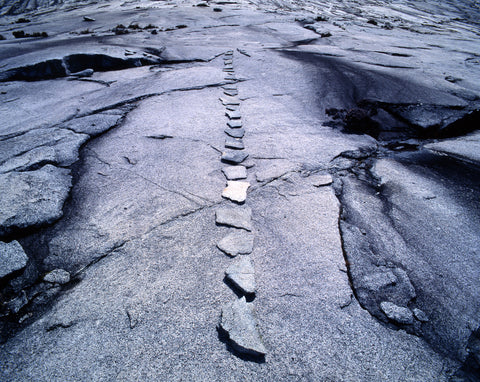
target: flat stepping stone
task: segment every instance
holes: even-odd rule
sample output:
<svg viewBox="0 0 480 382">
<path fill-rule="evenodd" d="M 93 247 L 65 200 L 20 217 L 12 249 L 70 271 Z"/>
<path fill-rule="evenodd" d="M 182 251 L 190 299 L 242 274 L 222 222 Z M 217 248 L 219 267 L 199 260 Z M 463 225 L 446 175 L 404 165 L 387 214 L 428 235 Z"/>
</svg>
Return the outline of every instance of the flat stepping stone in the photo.
<svg viewBox="0 0 480 382">
<path fill-rule="evenodd" d="M 240 101 L 235 97 L 221 97 L 220 100 L 224 106 L 231 105 L 240 105 Z"/>
<path fill-rule="evenodd" d="M 231 137 L 228 136 L 225 140 L 225 147 L 228 148 L 235 149 L 239 150 L 244 149 L 244 145 L 243 141 L 239 138 L 235 138 Z"/>
<path fill-rule="evenodd" d="M 239 109 L 239 105 L 226 105 L 226 109 L 231 111 L 235 111 Z"/>
<path fill-rule="evenodd" d="M 243 138 L 244 134 L 245 136 L 245 132 L 244 128 L 233 128 L 235 129 L 230 128 L 226 128 L 224 131 L 226 134 L 232 137 L 237 138 Z"/>
<path fill-rule="evenodd" d="M 228 255 L 235 257 L 238 255 L 247 255 L 253 252 L 254 239 L 254 235 L 243 230 L 236 230 L 226 236 L 217 243 L 217 247 L 222 251 Z"/>
<path fill-rule="evenodd" d="M 407 308 L 398 306 L 391 302 L 384 301 L 379 304 L 381 309 L 389 319 L 397 323 L 402 324 L 413 324 L 414 320 L 412 312 Z"/>
<path fill-rule="evenodd" d="M 241 119 L 234 119 L 227 121 L 227 125 L 231 128 L 236 129 L 236 128 L 240 128 L 242 127 L 242 123 Z"/>
<path fill-rule="evenodd" d="M 222 197 L 231 200 L 235 202 L 242 203 L 246 200 L 247 195 L 247 191 L 250 186 L 250 182 L 238 181 L 227 181 L 227 186 L 222 193 Z"/>
<path fill-rule="evenodd" d="M 224 94 L 228 96 L 236 96 L 238 95 L 238 91 L 237 90 L 233 91 L 234 90 L 224 90 Z"/>
<path fill-rule="evenodd" d="M 333 180 L 330 174 L 325 174 L 321 175 L 313 175 L 309 177 L 309 179 L 312 185 L 316 187 L 327 186 L 333 183 Z"/>
<path fill-rule="evenodd" d="M 234 71 L 234 69 L 232 68 L 223 68 L 224 73 L 225 72 L 228 72 L 233 73 Z"/>
<path fill-rule="evenodd" d="M 16 241 L 11 241 L 10 243 L 0 242 L 0 279 L 24 268 L 27 264 L 28 258 L 24 251 L 22 246 Z"/>
<path fill-rule="evenodd" d="M 227 180 L 231 180 L 246 179 L 247 177 L 247 170 L 245 166 L 235 166 L 223 167 L 222 171 L 227 179 Z"/>
<path fill-rule="evenodd" d="M 216 210 L 216 223 L 222 225 L 243 229 L 247 231 L 252 231 L 253 228 L 251 218 L 252 220 L 252 210 L 248 207 L 237 207 L 235 208 L 221 207 Z"/>
<path fill-rule="evenodd" d="M 248 155 L 249 154 L 244 151 L 233 150 L 230 150 L 223 152 L 221 157 L 221 161 L 227 163 L 239 164 L 245 160 L 248 156 Z"/>
<path fill-rule="evenodd" d="M 232 120 L 233 119 L 241 119 L 241 113 L 237 110 L 235 111 L 227 110 L 226 113 L 225 113 L 228 118 Z"/>
<path fill-rule="evenodd" d="M 241 256 L 241 258 L 229 267 L 227 269 L 225 273 L 227 279 L 240 291 L 244 294 L 250 295 L 255 293 L 256 288 L 255 281 L 255 274 L 254 267 L 250 259 L 250 256 Z"/>
<path fill-rule="evenodd" d="M 219 325 L 221 329 L 227 333 L 231 344 L 234 349 L 241 353 L 259 357 L 264 357 L 267 351 L 262 342 L 258 331 L 257 324 L 254 314 L 253 303 L 247 303 L 245 297 L 243 297 L 223 307 Z"/>
</svg>

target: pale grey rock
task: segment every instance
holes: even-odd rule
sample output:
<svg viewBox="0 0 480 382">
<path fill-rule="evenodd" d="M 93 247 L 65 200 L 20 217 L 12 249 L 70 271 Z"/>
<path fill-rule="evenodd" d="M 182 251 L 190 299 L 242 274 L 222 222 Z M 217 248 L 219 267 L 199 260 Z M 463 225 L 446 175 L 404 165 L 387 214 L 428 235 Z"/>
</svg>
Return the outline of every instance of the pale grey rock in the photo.
<svg viewBox="0 0 480 382">
<path fill-rule="evenodd" d="M 224 106 L 231 105 L 240 105 L 240 102 L 237 97 L 224 96 L 220 98 L 219 98 L 222 103 Z"/>
<path fill-rule="evenodd" d="M 233 227 L 240 228 L 244 229 L 248 231 L 252 231 L 253 227 L 251 219 L 252 219 L 252 210 L 248 207 L 241 207 L 233 208 L 221 207 L 216 210 L 216 223 L 221 225 L 225 225 Z"/>
<path fill-rule="evenodd" d="M 70 280 L 70 274 L 68 271 L 58 268 L 60 269 L 55 269 L 46 274 L 43 278 L 44 281 L 51 283 L 57 283 L 61 285 L 67 284 Z"/>
<path fill-rule="evenodd" d="M 378 291 L 385 287 L 393 285 L 397 282 L 397 278 L 392 271 L 388 270 L 383 272 L 378 272 L 366 275 L 362 278 L 361 283 L 364 287 L 371 291 Z"/>
<path fill-rule="evenodd" d="M 242 123 L 241 119 L 232 119 L 234 120 L 229 120 L 227 123 L 228 126 L 233 129 L 237 128 L 241 128 L 242 127 Z"/>
<path fill-rule="evenodd" d="M 239 203 L 243 203 L 246 199 L 247 195 L 247 191 L 250 186 L 250 182 L 238 181 L 232 181 L 228 180 L 227 183 L 227 187 L 222 191 L 222 197 Z"/>
<path fill-rule="evenodd" d="M 226 128 L 224 131 L 226 134 L 232 137 L 237 138 L 243 138 L 244 134 L 245 136 L 245 132 L 244 128 L 233 128 L 235 129 L 230 128 Z"/>
<path fill-rule="evenodd" d="M 317 174 L 319 175 L 313 175 L 309 177 L 309 179 L 312 185 L 316 187 L 327 186 L 333 183 L 333 180 L 330 174 L 321 174 L 323 175 Z"/>
<path fill-rule="evenodd" d="M 380 305 L 381 309 L 389 319 L 397 323 L 402 324 L 413 324 L 413 315 L 409 308 L 402 307 L 398 306 L 391 302 L 383 301 Z"/>
<path fill-rule="evenodd" d="M 65 124 L 65 128 L 66 127 L 78 133 L 82 133 L 87 134 L 91 136 L 96 136 L 100 134 L 105 132 L 118 124 L 124 115 L 100 113 L 91 115 L 74 119 Z"/>
<path fill-rule="evenodd" d="M 22 269 L 27 265 L 28 258 L 23 249 L 21 245 L 16 241 L 5 243 L 0 241 L 0 279 L 14 272 Z"/>
<path fill-rule="evenodd" d="M 247 303 L 244 296 L 223 308 L 220 321 L 220 326 L 228 335 L 232 345 L 238 352 L 255 356 L 264 356 L 267 351 L 263 344 L 257 327 L 257 323 L 254 314 L 253 303 Z"/>
<path fill-rule="evenodd" d="M 427 322 L 429 321 L 428 317 L 425 313 L 425 312 L 418 308 L 414 308 L 412 311 L 416 319 L 420 321 L 421 322 Z"/>
<path fill-rule="evenodd" d="M 250 254 L 253 250 L 254 239 L 254 235 L 243 230 L 236 230 L 223 238 L 217 243 L 217 247 L 224 252 L 230 256 L 235 257 L 238 255 L 246 255 Z"/>
<path fill-rule="evenodd" d="M 234 150 L 230 150 L 222 153 L 221 160 L 224 162 L 228 163 L 239 164 L 245 160 L 248 156 L 248 153 L 241 151 L 237 150 L 233 151 Z"/>
<path fill-rule="evenodd" d="M 243 141 L 239 138 L 235 138 L 231 137 L 228 136 L 225 140 L 225 147 L 228 148 L 234 149 L 241 150 L 245 148 Z"/>
<path fill-rule="evenodd" d="M 17 229 L 23 229 L 32 226 L 37 226 L 51 223 L 60 218 L 63 214 L 62 208 L 71 187 L 71 176 L 69 170 L 55 167 L 51 165 L 47 165 L 38 170 L 18 173 L 14 172 L 0 175 L 0 235 L 5 235 Z"/>
<path fill-rule="evenodd" d="M 232 120 L 233 119 L 241 119 L 241 113 L 237 110 L 238 111 L 233 111 L 227 110 L 226 113 L 227 117 Z"/>
<path fill-rule="evenodd" d="M 233 166 L 223 167 L 222 171 L 227 179 L 227 180 L 231 180 L 246 179 L 247 177 L 247 170 L 245 166 L 239 165 L 237 166 Z"/>
<path fill-rule="evenodd" d="M 433 152 L 443 155 L 447 155 L 476 165 L 480 164 L 480 132 L 475 132 L 466 136 L 453 139 L 448 139 L 433 143 L 429 143 L 423 147 Z"/>
<path fill-rule="evenodd" d="M 247 294 L 254 294 L 256 289 L 254 270 L 254 267 L 251 261 L 249 256 L 242 256 L 235 263 L 228 267 L 225 273 L 228 280 L 232 282 L 235 287 L 239 289 L 242 293 Z"/>
<path fill-rule="evenodd" d="M 80 78 L 90 77 L 94 74 L 94 70 L 90 68 L 74 73 L 72 73 L 69 75 L 75 77 Z"/>
</svg>

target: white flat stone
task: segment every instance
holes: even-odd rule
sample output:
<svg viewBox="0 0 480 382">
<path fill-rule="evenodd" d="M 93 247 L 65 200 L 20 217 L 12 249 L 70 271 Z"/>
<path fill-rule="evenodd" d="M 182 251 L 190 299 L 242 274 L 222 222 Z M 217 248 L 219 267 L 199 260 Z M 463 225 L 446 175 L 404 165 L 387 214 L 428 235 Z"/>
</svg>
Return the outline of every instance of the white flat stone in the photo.
<svg viewBox="0 0 480 382">
<path fill-rule="evenodd" d="M 222 197 L 226 198 L 233 201 L 241 203 L 245 201 L 247 196 L 247 191 L 250 185 L 250 182 L 238 181 L 227 181 L 227 186 L 222 193 Z"/>
</svg>

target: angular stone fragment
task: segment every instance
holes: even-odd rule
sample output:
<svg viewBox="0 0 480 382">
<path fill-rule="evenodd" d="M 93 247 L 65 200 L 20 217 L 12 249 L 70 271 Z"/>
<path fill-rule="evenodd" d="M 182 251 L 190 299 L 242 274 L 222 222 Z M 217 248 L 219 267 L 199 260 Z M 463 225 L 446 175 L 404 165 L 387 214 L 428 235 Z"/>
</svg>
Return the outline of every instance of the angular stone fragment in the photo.
<svg viewBox="0 0 480 382">
<path fill-rule="evenodd" d="M 227 104 L 226 109 L 231 111 L 235 111 L 239 109 L 239 105 L 228 105 Z"/>
<path fill-rule="evenodd" d="M 389 319 L 397 323 L 404 324 L 413 324 L 413 315 L 409 308 L 402 307 L 398 306 L 391 302 L 384 301 L 379 304 L 381 309 Z"/>
<path fill-rule="evenodd" d="M 251 232 L 253 228 L 251 218 L 252 220 L 252 210 L 248 207 L 241 207 L 233 208 L 221 207 L 216 210 L 216 223 L 219 224 L 244 229 Z"/>
<path fill-rule="evenodd" d="M 252 303 L 247 303 L 244 296 L 223 308 L 220 321 L 220 326 L 228 335 L 234 349 L 241 353 L 257 356 L 263 356 L 266 354 L 266 350 L 261 340 L 258 330 Z"/>
<path fill-rule="evenodd" d="M 236 230 L 226 236 L 217 243 L 217 247 L 224 252 L 230 256 L 235 257 L 238 255 L 246 255 L 250 254 L 253 250 L 254 238 L 253 234 L 246 232 L 243 230 Z"/>
<path fill-rule="evenodd" d="M 237 262 L 228 267 L 225 273 L 228 280 L 232 282 L 236 288 L 238 288 L 242 293 L 247 294 L 254 294 L 256 289 L 255 281 L 254 268 L 249 256 L 242 256 Z"/>
<path fill-rule="evenodd" d="M 228 128 L 224 130 L 225 133 L 230 136 L 236 138 L 242 138 L 245 134 L 245 132 L 244 128 L 239 128 L 231 129 L 233 128 Z"/>
<path fill-rule="evenodd" d="M 15 229 L 20 229 L 32 226 L 37 226 L 50 223 L 60 218 L 63 214 L 63 204 L 67 197 L 71 186 L 71 178 L 69 170 L 55 167 L 51 165 L 47 165 L 40 169 L 35 171 L 4 174 L 0 175 L 0 235 L 4 235 L 11 232 Z"/>
<path fill-rule="evenodd" d="M 231 105 L 240 105 L 240 101 L 235 97 L 221 97 L 220 100 L 224 106 Z"/>
<path fill-rule="evenodd" d="M 221 160 L 224 162 L 229 163 L 238 164 L 244 161 L 248 156 L 247 152 L 242 151 L 234 150 L 236 151 L 230 150 L 222 153 Z"/>
<path fill-rule="evenodd" d="M 70 273 L 67 271 L 59 268 L 59 269 L 52 270 L 52 271 L 46 274 L 43 278 L 44 281 L 52 283 L 57 283 L 63 285 L 63 284 L 67 284 L 70 280 Z"/>
<path fill-rule="evenodd" d="M 225 147 L 228 148 L 234 149 L 241 150 L 245 148 L 243 141 L 239 138 L 235 138 L 228 136 L 225 140 Z"/>
<path fill-rule="evenodd" d="M 235 111 L 227 110 L 225 114 L 230 120 L 235 119 L 241 119 L 241 115 L 239 111 L 237 110 Z"/>
<path fill-rule="evenodd" d="M 247 178 L 247 171 L 245 167 L 240 165 L 238 166 L 231 166 L 223 168 L 222 171 L 227 179 L 230 180 L 234 180 L 243 179 Z"/>
<path fill-rule="evenodd" d="M 250 182 L 238 181 L 227 181 L 227 186 L 222 193 L 222 197 L 239 203 L 243 203 L 246 199 L 247 195 L 247 191 L 250 185 Z"/>
<path fill-rule="evenodd" d="M 421 322 L 428 322 L 429 320 L 426 314 L 422 310 L 418 308 L 414 308 L 413 311 L 413 315 L 414 313 L 415 318 Z"/>
<path fill-rule="evenodd" d="M 232 119 L 227 122 L 227 124 L 230 128 L 237 129 L 235 128 L 240 128 L 242 127 L 242 123 L 241 119 Z"/>
<path fill-rule="evenodd" d="M 238 95 L 238 91 L 236 90 L 224 90 L 224 94 L 228 96 L 236 96 Z"/>
<path fill-rule="evenodd" d="M 316 187 L 326 186 L 332 184 L 333 180 L 330 174 L 325 174 L 321 175 L 313 175 L 309 177 L 309 179 L 312 185 Z"/>
<path fill-rule="evenodd" d="M 13 241 L 9 243 L 0 242 L 0 279 L 16 271 L 23 269 L 27 265 L 28 258 L 23 249 L 21 245 L 17 241 Z"/>
</svg>

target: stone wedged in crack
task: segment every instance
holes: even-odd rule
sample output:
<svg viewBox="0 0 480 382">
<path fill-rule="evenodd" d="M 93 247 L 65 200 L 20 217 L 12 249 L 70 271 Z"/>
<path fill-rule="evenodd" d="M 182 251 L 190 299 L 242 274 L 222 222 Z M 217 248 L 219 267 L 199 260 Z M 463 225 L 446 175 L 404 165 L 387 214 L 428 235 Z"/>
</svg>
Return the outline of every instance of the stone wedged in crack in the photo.
<svg viewBox="0 0 480 382">
<path fill-rule="evenodd" d="M 46 274 L 43 278 L 44 281 L 51 283 L 57 283 L 61 285 L 66 284 L 71 281 L 70 280 L 70 273 L 67 271 L 59 268 L 53 270 Z"/>
<path fill-rule="evenodd" d="M 243 141 L 239 138 L 235 138 L 228 136 L 225 140 L 225 147 L 228 148 L 234 149 L 241 150 L 245 148 Z"/>
<path fill-rule="evenodd" d="M 243 297 L 225 306 L 222 310 L 219 327 L 227 333 L 234 349 L 241 353 L 247 354 L 260 357 L 265 356 L 267 352 L 259 334 L 255 317 L 254 316 L 253 303 L 247 303 L 245 297 Z"/>
<path fill-rule="evenodd" d="M 251 219 L 252 219 L 252 210 L 248 207 L 243 207 L 231 208 L 221 207 L 216 210 L 216 223 L 221 225 L 225 225 L 237 228 L 241 228 L 248 231 L 252 231 L 253 227 Z"/>
<path fill-rule="evenodd" d="M 237 288 L 244 294 L 254 294 L 256 290 L 254 270 L 254 267 L 250 259 L 250 256 L 242 256 L 241 258 L 229 267 L 227 269 L 225 273 L 228 280 Z"/>
<path fill-rule="evenodd" d="M 6 235 L 18 229 L 24 229 L 31 226 L 38 226 L 51 223 L 60 218 L 63 214 L 62 208 L 71 187 L 71 176 L 69 170 L 55 167 L 51 165 L 47 165 L 38 170 L 18 173 L 14 172 L 0 175 L 0 206 L 2 206 L 0 213 L 0 235 Z"/>
<path fill-rule="evenodd" d="M 226 163 L 240 164 L 242 162 L 248 157 L 248 153 L 244 152 L 245 151 L 233 150 L 227 150 L 229 151 L 222 152 L 221 160 Z"/>
<path fill-rule="evenodd" d="M 227 110 L 225 114 L 231 120 L 237 119 L 241 119 L 241 115 L 239 111 L 238 110 L 236 111 Z"/>
<path fill-rule="evenodd" d="M 237 165 L 239 166 L 235 166 L 223 167 L 222 171 L 227 179 L 227 180 L 231 180 L 246 179 L 247 177 L 247 170 L 245 166 Z"/>
<path fill-rule="evenodd" d="M 226 128 L 224 131 L 226 134 L 232 137 L 237 138 L 243 138 L 244 134 L 245 136 L 245 132 L 244 128 L 233 128 L 235 129 L 230 128 Z"/>
<path fill-rule="evenodd" d="M 309 177 L 309 179 L 312 185 L 316 187 L 326 186 L 332 184 L 333 180 L 330 174 L 325 174 L 321 175 L 320 174 L 316 175 L 313 175 Z"/>
<path fill-rule="evenodd" d="M 28 258 L 23 249 L 21 245 L 17 241 L 13 241 L 9 243 L 0 242 L 0 279 L 13 273 L 24 268 L 27 264 Z"/>
<path fill-rule="evenodd" d="M 418 308 L 414 308 L 412 311 L 416 319 L 421 322 L 427 322 L 429 321 L 428 317 L 425 313 L 425 312 Z"/>
<path fill-rule="evenodd" d="M 389 319 L 397 323 L 402 324 L 413 324 L 413 315 L 409 308 L 402 307 L 398 306 L 391 302 L 384 301 L 379 304 L 381 309 Z"/>
<path fill-rule="evenodd" d="M 87 134 L 91 136 L 95 136 L 100 134 L 106 131 L 115 126 L 119 123 L 123 116 L 122 115 L 114 114 L 100 113 L 74 119 L 65 124 L 65 128 L 66 127 L 78 133 L 82 133 Z"/>
<path fill-rule="evenodd" d="M 227 122 L 228 127 L 232 128 L 233 129 L 240 128 L 242 127 L 242 123 L 241 119 L 232 119 Z"/>
<path fill-rule="evenodd" d="M 243 203 L 246 199 L 247 195 L 247 191 L 250 186 L 250 182 L 238 181 L 227 181 L 227 186 L 222 193 L 222 197 L 239 203 Z"/>
<path fill-rule="evenodd" d="M 229 234 L 222 239 L 217 243 L 217 247 L 224 252 L 230 256 L 235 257 L 238 255 L 247 255 L 252 253 L 253 249 L 254 239 L 254 235 L 243 230 L 236 230 Z"/>
</svg>

